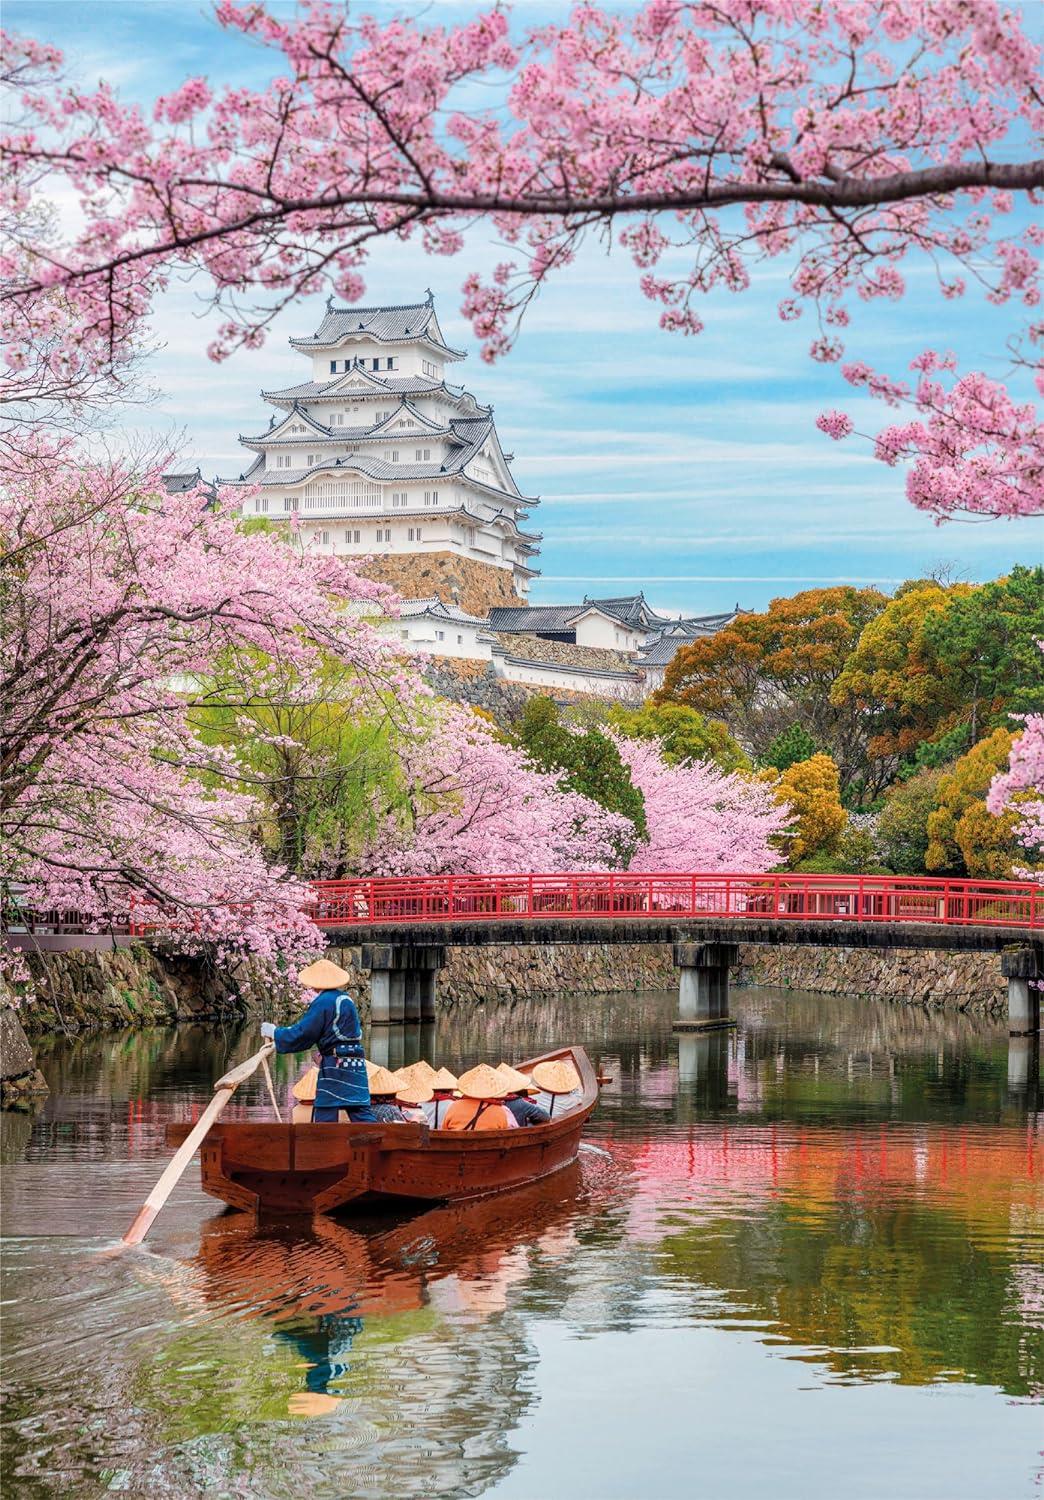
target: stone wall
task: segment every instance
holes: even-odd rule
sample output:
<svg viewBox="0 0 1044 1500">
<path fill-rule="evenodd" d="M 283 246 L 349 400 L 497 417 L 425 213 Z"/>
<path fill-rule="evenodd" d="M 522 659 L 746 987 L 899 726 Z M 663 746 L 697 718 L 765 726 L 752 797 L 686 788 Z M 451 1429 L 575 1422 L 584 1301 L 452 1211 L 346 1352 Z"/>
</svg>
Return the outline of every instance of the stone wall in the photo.
<svg viewBox="0 0 1044 1500">
<path fill-rule="evenodd" d="M 1007 983 L 1001 974 L 998 954 L 930 950 L 821 948 L 797 945 L 776 947 L 747 945 L 740 947 L 739 982 L 861 998 L 882 998 L 908 1003 L 995 1011 L 1007 1006 Z"/>
<path fill-rule="evenodd" d="M 217 971 L 208 959 L 163 953 L 141 944 L 110 951 L 29 952 L 24 955 L 32 977 L 36 997 L 21 1008 L 20 1017 L 29 1035 L 166 1024 L 185 1018 L 234 1018 L 257 1008 L 258 995 L 250 986 L 250 972 L 245 966 L 231 973 Z"/>
<path fill-rule="evenodd" d="M 380 555 L 370 559 L 362 570 L 366 575 L 393 588 L 401 597 L 409 599 L 427 598 L 436 595 L 447 605 L 456 604 L 466 612 L 484 618 L 494 606 L 521 606 L 524 602 L 515 591 L 513 571 L 448 552 Z"/>
</svg>

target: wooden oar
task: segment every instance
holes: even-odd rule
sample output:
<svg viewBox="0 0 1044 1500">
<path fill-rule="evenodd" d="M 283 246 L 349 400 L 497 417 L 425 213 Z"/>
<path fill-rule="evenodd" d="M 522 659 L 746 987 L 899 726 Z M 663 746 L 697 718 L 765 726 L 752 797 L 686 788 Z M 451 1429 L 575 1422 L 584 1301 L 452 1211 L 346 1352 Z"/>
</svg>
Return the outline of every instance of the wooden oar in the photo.
<svg viewBox="0 0 1044 1500">
<path fill-rule="evenodd" d="M 275 1049 L 269 1041 L 257 1053 L 218 1079 L 214 1085 L 215 1095 L 201 1115 L 195 1126 L 179 1148 L 142 1206 L 122 1240 L 123 1246 L 133 1246 L 142 1242 L 206 1134 L 228 1103 L 237 1087 L 254 1073 L 257 1068 Z"/>
</svg>

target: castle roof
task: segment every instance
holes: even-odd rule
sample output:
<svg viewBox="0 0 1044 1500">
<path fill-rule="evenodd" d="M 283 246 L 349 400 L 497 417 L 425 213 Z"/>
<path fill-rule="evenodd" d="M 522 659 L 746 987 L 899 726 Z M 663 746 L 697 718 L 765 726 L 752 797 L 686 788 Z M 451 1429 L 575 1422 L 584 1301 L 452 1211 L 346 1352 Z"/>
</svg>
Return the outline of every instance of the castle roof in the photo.
<svg viewBox="0 0 1044 1500">
<path fill-rule="evenodd" d="M 325 381 L 307 381 L 281 390 L 261 392 L 263 399 L 274 401 L 297 401 L 313 399 L 328 399 L 347 400 L 368 398 L 374 395 L 402 396 L 432 394 L 443 392 L 455 401 L 470 396 L 465 387 L 424 376 L 383 377 L 369 371 L 354 370 L 336 375 Z M 372 389 L 354 390 L 347 388 L 350 383 L 358 381 L 361 376 Z M 476 402 L 479 411 L 491 410 Z"/>
<path fill-rule="evenodd" d="M 305 350 L 333 347 L 355 335 L 380 343 L 426 342 L 437 348 L 445 358 L 456 360 L 467 357 L 462 351 L 453 350 L 445 342 L 435 314 L 433 302 L 430 298 L 423 303 L 365 307 L 336 307 L 328 300 L 326 314 L 316 332 L 309 337 L 289 339 L 292 347 Z"/>
<path fill-rule="evenodd" d="M 423 616 L 430 616 L 459 623 L 465 623 L 483 626 L 487 623 L 485 618 L 469 614 L 455 605 L 446 605 L 437 595 L 422 599 L 401 601 L 398 613 L 399 618 L 415 618 Z"/>
</svg>

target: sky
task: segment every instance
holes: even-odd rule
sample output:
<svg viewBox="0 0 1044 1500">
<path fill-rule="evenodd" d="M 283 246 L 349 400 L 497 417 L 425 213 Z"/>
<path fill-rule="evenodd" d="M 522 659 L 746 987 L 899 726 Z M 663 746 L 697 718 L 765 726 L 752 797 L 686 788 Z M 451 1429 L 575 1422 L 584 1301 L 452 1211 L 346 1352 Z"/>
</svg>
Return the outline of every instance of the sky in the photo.
<svg viewBox="0 0 1044 1500">
<path fill-rule="evenodd" d="M 903 473 L 873 461 L 866 441 L 832 442 L 813 425 L 823 408 L 842 407 L 864 433 L 883 425 L 885 409 L 852 395 L 835 366 L 819 366 L 807 357 L 811 322 L 781 323 L 774 309 L 788 291 L 785 266 L 758 269 L 750 292 L 702 299 L 705 332 L 694 338 L 663 332 L 627 257 L 593 241 L 528 311 L 514 350 L 491 367 L 481 363 L 470 327 L 458 312 L 464 276 L 506 258 L 490 231 L 471 235 L 465 254 L 451 259 L 426 257 L 418 245 L 384 244 L 365 272 L 368 303 L 420 301 L 430 287 L 447 341 L 470 356 L 450 374 L 495 408 L 498 430 L 522 492 L 541 498 L 528 524 L 544 537 L 531 599 L 547 603 L 642 589 L 654 606 L 687 613 L 763 607 L 775 596 L 846 581 L 893 590 L 902 580 L 942 569 L 970 581 L 993 577 L 1017 562 L 1044 562 L 1044 526 L 1039 520 L 936 523 L 905 500 Z M 177 449 L 178 465 L 233 479 L 252 458 L 236 438 L 264 431 L 270 412 L 259 393 L 308 378 L 307 360 L 286 342 L 317 329 L 325 298 L 304 299 L 275 323 L 264 346 L 214 366 L 205 355 L 217 321 L 202 303 L 202 285 L 178 284 L 156 306 L 145 381 L 158 392 L 155 402 L 123 412 L 118 422 L 129 443 L 160 437 Z M 197 0 L 6 0 L 5 24 L 63 48 L 68 76 L 87 85 L 104 78 L 128 100 L 148 101 L 192 75 L 204 74 L 212 85 L 264 83 L 271 61 L 255 45 L 222 32 Z M 925 347 L 954 349 L 962 364 L 1004 378 L 1004 343 L 1015 328 L 1013 312 L 975 300 L 943 302 L 925 266 L 907 273 L 911 291 L 903 303 L 854 308 L 848 352 L 896 375 Z M 525 2 L 513 10 L 523 24 L 561 14 L 561 7 Z M 454 19 L 463 8 L 429 3 L 423 13 Z M 1030 11 L 1044 27 L 1044 4 Z M 365 10 L 392 13 L 378 2 Z"/>
</svg>

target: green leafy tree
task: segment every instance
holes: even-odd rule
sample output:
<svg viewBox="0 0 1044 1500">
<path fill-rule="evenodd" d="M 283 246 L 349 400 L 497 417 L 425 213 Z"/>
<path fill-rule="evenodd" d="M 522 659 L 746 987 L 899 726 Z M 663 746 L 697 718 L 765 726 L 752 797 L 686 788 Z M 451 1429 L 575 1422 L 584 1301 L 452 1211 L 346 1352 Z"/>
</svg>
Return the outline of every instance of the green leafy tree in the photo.
<svg viewBox="0 0 1044 1500">
<path fill-rule="evenodd" d="M 929 839 L 927 828 L 928 818 L 938 805 L 940 784 L 948 773 L 945 768 L 925 766 L 905 780 L 897 783 L 888 793 L 878 820 L 878 832 L 887 865 L 898 875 L 923 875 L 927 871 L 926 858 Z"/>
<path fill-rule="evenodd" d="M 628 709 L 615 704 L 609 711 L 608 722 L 627 738 L 656 741 L 665 761 L 670 764 L 690 764 L 700 760 L 712 762 L 727 771 L 750 770 L 750 761 L 723 721 L 708 718 L 689 705 L 678 703 L 655 703 L 649 700 L 639 709 Z"/>
<path fill-rule="evenodd" d="M 550 698 L 541 696 L 529 699 L 517 729 L 516 742 L 538 770 L 563 772 L 565 786 L 588 797 L 609 811 L 621 814 L 634 826 L 634 837 L 617 851 L 625 864 L 639 841 L 648 837 L 642 792 L 635 786 L 615 744 L 604 732 L 594 726 L 575 734 L 561 720 L 558 708 Z"/>
<path fill-rule="evenodd" d="M 969 725 L 971 745 L 998 727 L 1010 727 L 1010 716 L 1044 710 L 1044 678 L 1038 641 L 1044 637 L 1044 568 L 1015 566 L 1008 575 L 963 593 L 944 611 L 935 614 L 925 622 L 924 638 L 939 668 L 959 684 L 962 720 Z"/>
<path fill-rule="evenodd" d="M 378 820 L 407 801 L 398 748 L 400 731 L 393 703 L 382 706 L 370 693 L 363 708 L 356 681 L 337 661 L 329 661 L 318 676 L 319 690 L 302 693 L 300 678 L 292 664 L 247 658 L 241 652 L 226 668 L 226 680 L 214 682 L 209 703 L 203 697 L 192 715 L 207 743 L 226 745 L 236 756 L 243 782 L 257 795 L 262 809 L 256 834 L 276 861 L 295 873 L 312 878 L 336 878 L 356 872 L 356 859 L 373 834 Z"/>
<path fill-rule="evenodd" d="M 883 757 L 909 756 L 922 742 L 936 738 L 961 718 L 965 688 L 960 672 L 939 662 L 930 632 L 957 603 L 974 592 L 969 584 L 943 585 L 933 580 L 918 580 L 904 584 L 882 611 L 866 625 L 831 692 L 835 704 L 851 703 L 873 719 L 874 729 L 868 748 L 872 755 Z"/>
<path fill-rule="evenodd" d="M 816 745 L 812 738 L 800 724 L 795 723 L 775 738 L 761 760 L 766 767 L 772 767 L 782 772 L 799 762 L 810 759 L 816 752 Z"/>
</svg>

